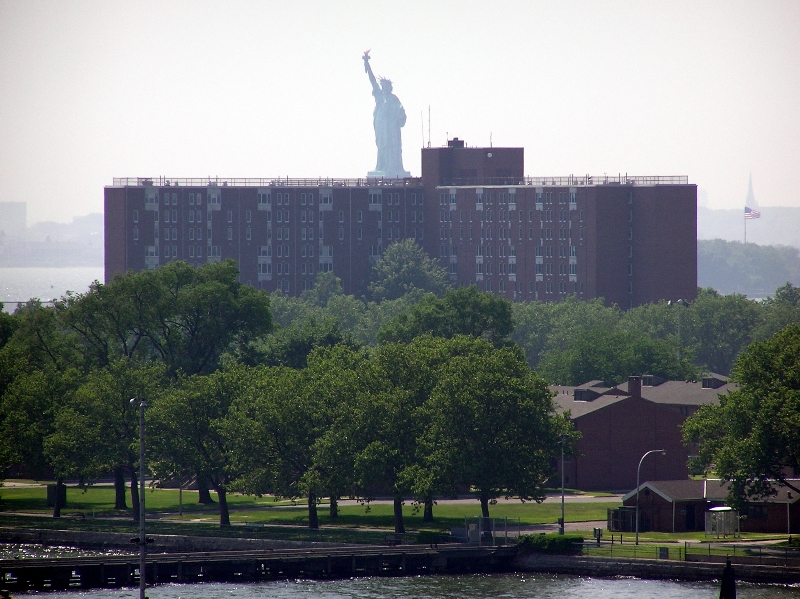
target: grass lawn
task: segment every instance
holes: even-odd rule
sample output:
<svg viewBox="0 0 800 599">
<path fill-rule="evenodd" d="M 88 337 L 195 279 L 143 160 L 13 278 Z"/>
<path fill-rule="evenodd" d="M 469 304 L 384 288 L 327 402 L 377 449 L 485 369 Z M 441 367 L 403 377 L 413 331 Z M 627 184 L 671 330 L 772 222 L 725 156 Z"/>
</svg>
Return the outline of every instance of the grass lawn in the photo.
<svg viewBox="0 0 800 599">
<path fill-rule="evenodd" d="M 80 512 L 93 512 L 98 515 L 118 513 L 113 509 L 115 496 L 114 488 L 110 486 L 90 486 L 83 489 L 69 485 L 67 492 L 67 507 L 62 511 L 65 515 Z M 0 487 L 0 511 L 22 512 L 53 511 L 46 504 L 46 487 Z M 179 489 L 146 489 L 145 503 L 148 511 L 170 511 L 178 512 L 180 504 Z M 228 504 L 231 510 L 240 507 L 252 508 L 264 505 L 292 504 L 288 501 L 275 502 L 270 496 L 261 498 L 236 494 L 228 494 Z M 183 490 L 183 512 L 218 512 L 217 505 L 207 506 L 198 504 L 198 492 Z M 131 504 L 129 488 L 126 493 L 128 508 Z"/>
<path fill-rule="evenodd" d="M 421 509 L 415 510 L 409 501 L 403 507 L 404 520 L 407 528 L 416 529 L 448 530 L 453 527 L 463 526 L 465 517 L 471 518 L 480 516 L 480 503 L 476 500 L 434 505 L 434 523 L 423 523 Z M 359 527 L 393 528 L 393 508 L 392 504 L 370 504 L 368 512 L 366 506 L 356 505 L 339 506 L 339 518 L 332 522 L 328 516 L 328 504 L 320 505 L 318 509 L 321 526 L 333 524 L 340 526 Z M 490 517 L 498 518 L 520 519 L 521 524 L 534 524 L 555 523 L 560 516 L 560 504 L 554 503 L 539 504 L 531 503 L 503 502 L 490 507 Z M 288 508 L 267 506 L 257 510 L 231 510 L 231 521 L 279 524 L 304 524 L 307 520 L 307 511 L 305 507 Z M 618 507 L 619 502 L 604 502 L 568 503 L 565 513 L 567 522 L 579 522 L 606 519 L 608 507 Z"/>
<path fill-rule="evenodd" d="M 307 521 L 307 509 L 303 501 L 276 501 L 271 497 L 258 497 L 235 494 L 228 494 L 231 523 L 247 523 L 271 525 L 305 525 Z M 331 520 L 328 515 L 328 503 L 322 503 L 318 508 L 321 525 L 355 528 L 393 529 L 393 505 L 385 503 L 366 505 L 339 505 L 339 519 Z M 456 503 L 444 503 L 434 506 L 435 523 L 422 523 L 422 512 L 407 501 L 403 509 L 406 526 L 410 529 L 448 530 L 453 527 L 463 526 L 465 517 L 476 517 L 480 515 L 480 503 L 476 500 Z M 106 486 L 90 486 L 85 489 L 67 487 L 67 507 L 61 511 L 64 516 L 79 514 L 98 517 L 117 516 L 127 513 L 113 510 L 114 488 Z M 495 518 L 519 519 L 522 524 L 554 523 L 560 515 L 560 503 L 501 502 L 490 507 L 490 515 Z M 46 515 L 53 509 L 46 506 L 46 489 L 42 487 L 2 487 L 0 491 L 0 512 L 24 512 Z M 146 489 L 146 505 L 149 513 L 157 512 L 163 517 L 179 520 L 179 491 L 172 489 Z M 617 507 L 619 502 L 600 501 L 568 503 L 566 509 L 566 520 L 570 522 L 605 520 L 607 507 Z M 183 521 L 215 523 L 218 519 L 218 506 L 199 506 L 197 491 L 183 491 Z"/>
</svg>

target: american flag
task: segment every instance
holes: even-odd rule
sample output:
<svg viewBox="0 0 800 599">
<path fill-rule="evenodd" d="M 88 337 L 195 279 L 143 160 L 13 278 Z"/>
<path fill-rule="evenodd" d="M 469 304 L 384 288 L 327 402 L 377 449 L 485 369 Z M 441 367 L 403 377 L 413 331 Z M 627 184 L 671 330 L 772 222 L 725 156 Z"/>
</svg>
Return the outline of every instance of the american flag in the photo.
<svg viewBox="0 0 800 599">
<path fill-rule="evenodd" d="M 748 207 L 745 207 L 744 212 L 744 218 L 747 219 L 756 219 L 761 217 L 761 212 L 756 210 L 754 210 Z"/>
</svg>

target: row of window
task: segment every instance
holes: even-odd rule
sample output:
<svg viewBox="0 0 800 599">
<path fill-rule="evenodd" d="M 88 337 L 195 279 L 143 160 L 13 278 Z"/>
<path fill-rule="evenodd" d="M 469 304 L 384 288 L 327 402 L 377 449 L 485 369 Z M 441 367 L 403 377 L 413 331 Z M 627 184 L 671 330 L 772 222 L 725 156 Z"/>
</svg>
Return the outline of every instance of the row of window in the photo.
<svg viewBox="0 0 800 599">
<path fill-rule="evenodd" d="M 498 271 L 497 274 L 501 276 L 516 274 L 517 265 L 515 263 L 509 264 L 503 263 L 499 263 L 497 267 Z M 476 265 L 476 274 L 485 274 L 490 277 L 493 273 L 493 264 L 490 262 L 485 263 L 479 262 Z M 451 264 L 451 272 L 454 271 Z"/>
<path fill-rule="evenodd" d="M 498 245 L 499 257 L 516 257 L 516 247 L 512 246 Z M 476 256 L 483 256 L 492 257 L 492 245 L 478 245 L 476 248 Z"/>
</svg>

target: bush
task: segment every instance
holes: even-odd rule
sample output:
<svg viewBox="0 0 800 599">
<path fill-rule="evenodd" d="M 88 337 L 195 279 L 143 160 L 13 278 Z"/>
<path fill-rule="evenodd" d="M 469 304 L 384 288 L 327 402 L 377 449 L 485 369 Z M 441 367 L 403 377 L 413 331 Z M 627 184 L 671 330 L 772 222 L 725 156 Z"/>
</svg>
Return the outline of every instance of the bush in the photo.
<svg viewBox="0 0 800 599">
<path fill-rule="evenodd" d="M 563 555 L 568 555 L 582 552 L 584 537 L 579 535 L 537 534 L 539 535 L 522 535 L 519 540 L 518 547 L 520 551 L 530 553 L 539 553 Z"/>
</svg>

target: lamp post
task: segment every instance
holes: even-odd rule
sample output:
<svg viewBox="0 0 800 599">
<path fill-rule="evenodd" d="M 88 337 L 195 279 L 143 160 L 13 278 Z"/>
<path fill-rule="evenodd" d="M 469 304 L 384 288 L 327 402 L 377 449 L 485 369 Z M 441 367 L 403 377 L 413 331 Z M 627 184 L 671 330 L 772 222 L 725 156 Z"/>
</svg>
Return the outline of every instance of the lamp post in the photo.
<svg viewBox="0 0 800 599">
<path fill-rule="evenodd" d="M 560 439 L 561 447 L 561 517 L 559 529 L 559 535 L 565 535 L 565 496 L 564 473 L 564 446 L 565 438 L 563 434 Z"/>
<path fill-rule="evenodd" d="M 640 476 L 640 472 L 643 461 L 649 455 L 653 453 L 661 453 L 662 455 L 666 455 L 666 450 L 661 449 L 647 451 L 641 458 L 637 469 L 636 498 L 635 530 L 635 545 L 638 545 L 639 541 L 639 498 Z"/>
<path fill-rule="evenodd" d="M 677 337 L 678 345 L 677 356 L 680 361 L 681 355 L 681 313 L 682 312 L 678 311 L 677 320 Z M 667 305 L 671 306 L 676 305 L 685 307 L 689 307 L 689 302 L 682 299 L 679 299 L 675 301 L 668 301 Z"/>
<path fill-rule="evenodd" d="M 145 459 L 145 428 L 144 413 L 147 406 L 146 401 L 133 398 L 129 401 L 134 406 L 137 402 L 139 406 L 139 480 L 140 484 L 139 501 L 139 512 L 140 534 L 139 544 L 140 552 L 140 564 L 139 599 L 146 599 L 145 593 L 146 585 L 146 547 L 145 524 L 145 485 L 144 481 Z"/>
</svg>

